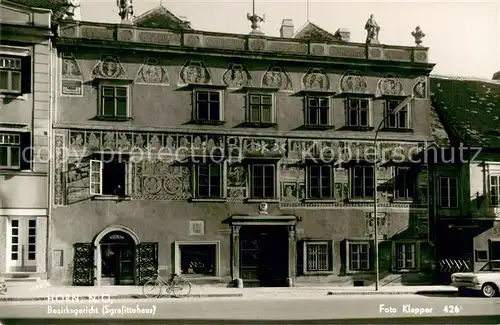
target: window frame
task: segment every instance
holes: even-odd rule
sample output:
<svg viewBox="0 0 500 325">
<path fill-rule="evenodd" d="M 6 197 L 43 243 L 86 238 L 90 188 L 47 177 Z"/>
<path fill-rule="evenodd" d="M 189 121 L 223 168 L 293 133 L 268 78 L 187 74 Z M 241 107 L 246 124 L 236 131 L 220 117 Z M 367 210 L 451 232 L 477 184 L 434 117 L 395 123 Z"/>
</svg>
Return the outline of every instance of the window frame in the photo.
<svg viewBox="0 0 500 325">
<path fill-rule="evenodd" d="M 420 240 L 397 240 L 392 242 L 392 268 L 394 272 L 404 273 L 411 272 L 420 272 Z M 405 265 L 401 269 L 398 265 L 398 260 L 397 251 L 398 245 L 414 245 L 413 260 L 414 267 L 408 267 Z M 406 265 L 406 259 L 405 262 Z"/>
<path fill-rule="evenodd" d="M 500 206 L 500 174 L 494 173 L 496 174 L 490 174 L 488 178 L 489 182 L 488 186 L 489 192 L 489 200 L 490 206 L 495 207 L 496 207 Z M 494 195 L 493 194 L 493 190 L 492 192 L 493 187 L 495 187 L 498 194 Z M 493 204 L 493 198 L 496 197 L 497 203 L 498 204 Z M 495 178 L 496 180 L 496 184 L 492 184 L 492 179 Z"/>
<path fill-rule="evenodd" d="M 329 239 L 304 239 L 302 242 L 302 273 L 305 275 L 325 275 L 334 273 L 334 266 L 333 264 L 335 260 L 334 247 L 334 241 Z M 326 270 L 308 270 L 308 263 L 309 259 L 308 252 L 308 245 L 322 245 L 326 246 L 326 261 L 327 265 Z"/>
<path fill-rule="evenodd" d="M 346 261 L 345 260 L 346 272 L 347 274 L 366 273 L 373 273 L 373 257 L 372 255 L 373 245 L 372 241 L 365 239 L 346 239 L 345 251 Z M 351 246 L 358 245 L 368 246 L 367 258 L 367 262 L 368 266 L 366 269 L 361 268 L 357 269 L 352 269 L 351 250 Z"/>
<path fill-rule="evenodd" d="M 410 166 L 394 166 L 394 201 L 406 202 L 415 200 L 415 180 L 410 176 L 412 175 Z M 400 176 L 398 170 L 405 170 L 404 175 L 404 181 L 405 185 L 404 189 L 406 196 L 399 196 L 399 192 L 400 190 L 398 186 L 398 180 Z"/>
<path fill-rule="evenodd" d="M 350 195 L 350 199 L 355 200 L 373 200 L 373 198 L 375 187 L 373 175 L 374 167 L 366 164 L 356 164 L 358 165 L 354 165 L 350 168 L 349 175 Z M 372 171 L 371 175 L 372 183 L 372 195 L 370 196 L 366 196 L 365 193 L 366 189 L 366 185 L 363 177 L 363 196 L 356 196 L 355 193 L 355 183 L 354 185 L 355 172 L 356 168 L 364 168 L 362 169 L 370 168 Z"/>
<path fill-rule="evenodd" d="M 216 240 L 208 240 L 206 241 L 175 241 L 174 244 L 174 266 L 173 264 L 174 273 L 181 275 L 181 246 L 194 245 L 215 245 L 215 276 L 206 276 L 192 277 L 188 277 L 189 280 L 204 279 L 221 279 L 221 273 L 220 266 L 221 268 L 220 245 L 220 241 Z"/>
<path fill-rule="evenodd" d="M 276 98 L 275 93 L 271 92 L 254 91 L 250 91 L 246 93 L 245 121 L 247 125 L 261 126 L 272 126 L 276 124 Z M 251 99 L 252 96 L 260 96 L 260 102 L 262 102 L 262 96 L 271 97 L 270 118 L 269 122 L 262 121 L 262 119 L 259 121 L 252 121 L 251 116 L 252 118 Z M 262 116 L 262 108 L 261 106 L 260 112 Z M 264 104 L 258 104 L 262 106 L 263 105 Z"/>
<path fill-rule="evenodd" d="M 349 128 L 363 129 L 372 128 L 373 123 L 372 118 L 372 101 L 370 98 L 353 96 L 345 98 L 346 126 Z M 353 99 L 359 102 L 363 101 L 367 101 L 367 109 L 366 107 L 367 115 L 367 125 L 359 125 L 359 122 L 355 125 L 351 124 L 350 112 L 352 109 L 349 104 Z M 359 104 L 356 110 L 358 110 L 357 117 L 358 122 L 361 115 L 360 111 L 361 109 Z"/>
<path fill-rule="evenodd" d="M 193 187 L 194 191 L 193 196 L 193 200 L 208 200 L 206 201 L 215 200 L 221 200 L 225 199 L 226 195 L 226 185 L 225 183 L 226 181 L 227 163 L 228 162 L 224 161 L 219 163 L 210 162 L 196 163 L 193 164 L 193 182 L 194 186 Z M 216 165 L 220 166 L 220 196 L 199 196 L 199 171 L 200 165 L 206 165 L 210 166 L 212 165 Z"/>
<path fill-rule="evenodd" d="M 324 96 L 317 94 L 319 95 L 308 95 L 304 96 L 304 125 L 309 128 L 327 128 L 332 127 L 332 102 L 331 96 Z M 326 124 L 320 123 L 314 123 L 316 124 L 311 123 L 310 114 L 312 108 L 316 109 L 318 112 L 317 114 L 318 118 L 318 122 L 319 122 L 321 114 L 319 113 L 321 109 L 326 108 L 327 112 L 327 119 Z M 319 104 L 317 107 L 310 107 L 310 99 L 317 99 L 319 103 L 323 99 L 327 99 L 327 106 L 323 107 Z"/>
<path fill-rule="evenodd" d="M 391 114 L 396 116 L 395 119 L 396 125 L 394 126 L 389 125 L 390 121 L 390 115 L 389 108 L 390 104 L 395 104 L 394 108 L 403 102 L 403 100 L 387 99 L 384 103 L 384 112 L 385 124 L 384 122 L 385 129 L 400 130 L 407 130 L 411 129 L 410 121 L 411 123 L 410 115 L 411 111 L 410 102 L 407 103 L 404 108 L 403 108 L 395 114 Z M 398 126 L 400 121 L 399 116 L 401 112 L 406 112 L 406 117 L 405 121 L 406 125 L 405 127 Z"/>
<path fill-rule="evenodd" d="M 438 189 L 439 193 L 439 206 L 440 208 L 449 209 L 454 209 L 458 208 L 458 199 L 459 189 L 458 178 L 454 176 L 440 176 L 439 179 L 439 185 Z M 445 197 L 443 196 L 442 189 L 442 183 L 444 179 L 448 180 L 447 190 L 448 198 L 446 206 L 443 201 L 444 201 Z M 454 179 L 456 184 L 455 189 L 455 199 L 456 197 L 455 203 L 457 203 L 453 206 L 452 206 L 451 187 L 449 183 L 451 179 Z"/>
<path fill-rule="evenodd" d="M 21 95 L 23 92 L 23 60 L 20 56 L 6 55 L 0 53 L 0 61 L 5 60 L 11 60 L 18 61 L 19 68 L 15 68 L 5 67 L 0 66 L 0 71 L 7 72 L 8 77 L 7 79 L 8 83 L 8 87 L 4 89 L 5 88 L 0 88 L 0 93 L 6 94 Z M 16 72 L 19 76 L 19 91 L 12 88 L 13 79 L 12 75 Z"/>
<path fill-rule="evenodd" d="M 132 195 L 132 175 L 134 166 L 132 161 L 130 161 L 128 157 L 121 162 L 124 164 L 125 170 L 124 181 L 125 185 L 124 192 L 124 196 L 120 195 L 112 194 L 104 194 L 103 189 L 104 177 L 103 179 L 104 163 L 102 159 L 90 159 L 89 174 L 89 195 L 97 199 L 101 198 L 105 200 L 108 198 L 112 199 L 116 198 L 129 197 Z M 92 175 L 96 173 L 99 174 L 99 182 L 92 182 Z M 99 185 L 99 192 L 93 191 L 93 185 Z M 99 171 L 93 171 L 93 165 L 98 165 Z"/>
<path fill-rule="evenodd" d="M 192 121 L 196 123 L 203 124 L 224 124 L 224 89 L 198 88 L 194 88 L 192 91 Z M 215 120 L 211 119 L 204 120 L 199 118 L 198 107 L 198 93 L 217 93 L 219 97 L 219 119 Z"/>
<path fill-rule="evenodd" d="M 306 194 L 307 192 L 306 200 L 335 200 L 334 175 L 334 167 L 330 164 L 308 164 L 306 170 Z M 319 185 L 320 197 L 313 197 L 311 194 L 312 185 L 311 187 L 312 173 L 311 169 L 315 167 L 320 168 Z M 321 192 L 323 187 L 322 180 L 322 168 L 328 168 L 329 170 L 330 188 L 329 186 L 330 195 L 326 197 L 323 197 Z"/>
<path fill-rule="evenodd" d="M 27 100 L 27 94 L 32 93 L 32 85 L 33 63 L 32 52 L 29 48 L 23 47 L 4 45 L 0 45 L 0 57 L 4 57 L 8 58 L 19 59 L 21 62 L 21 68 L 19 71 L 21 72 L 20 79 L 20 85 L 21 87 L 20 91 L 0 90 L 0 98 L 11 98 L 23 100 Z"/>
<path fill-rule="evenodd" d="M 24 149 L 22 143 L 22 137 L 21 133 L 10 133 L 2 132 L 0 135 L 0 148 L 6 148 L 7 152 L 7 165 L 0 165 L 0 170 L 21 170 L 23 162 L 22 163 L 23 153 Z M 12 148 L 18 148 L 18 159 L 19 165 L 17 166 L 12 165 L 12 158 L 13 154 L 12 152 Z M 11 142 L 7 141 L 6 140 L 4 144 L 3 136 L 8 137 L 13 137 L 18 140 Z"/>
<path fill-rule="evenodd" d="M 249 200 L 259 202 L 271 202 L 279 200 L 279 178 L 277 173 L 279 169 L 276 163 L 271 163 L 259 162 L 257 163 L 252 163 L 248 164 L 248 196 Z M 253 167 L 273 167 L 274 183 L 274 196 L 267 198 L 253 197 Z"/>
<path fill-rule="evenodd" d="M 98 112 L 97 117 L 101 120 L 105 120 L 124 121 L 132 119 L 132 97 L 133 93 L 132 88 L 132 80 L 108 80 L 98 79 Z M 114 106 L 115 115 L 112 116 L 108 115 L 104 115 L 104 107 L 103 103 L 104 99 L 104 90 L 102 90 L 107 87 L 113 87 L 115 92 L 115 108 Z M 117 116 L 116 113 L 117 108 L 116 101 L 116 88 L 126 88 L 126 116 Z"/>
</svg>

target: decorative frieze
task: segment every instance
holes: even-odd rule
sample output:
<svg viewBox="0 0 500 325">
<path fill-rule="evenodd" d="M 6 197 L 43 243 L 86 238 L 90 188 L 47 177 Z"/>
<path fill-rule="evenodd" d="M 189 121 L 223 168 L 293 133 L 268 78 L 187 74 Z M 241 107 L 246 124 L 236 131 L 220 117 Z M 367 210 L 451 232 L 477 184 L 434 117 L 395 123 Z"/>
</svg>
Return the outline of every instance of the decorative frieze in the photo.
<svg viewBox="0 0 500 325">
<path fill-rule="evenodd" d="M 427 81 L 426 83 L 427 78 L 423 76 L 419 77 L 413 87 L 413 93 L 414 97 L 419 99 L 423 99 L 427 98 Z"/>
<path fill-rule="evenodd" d="M 212 80 L 211 79 L 211 75 L 208 69 L 204 63 L 200 61 L 187 61 L 181 69 L 179 80 L 179 85 L 198 84 L 211 84 Z"/>
<path fill-rule="evenodd" d="M 271 66 L 264 75 L 262 81 L 262 87 L 270 87 L 277 88 L 281 90 L 287 90 L 291 91 L 293 88 L 292 82 L 290 77 L 283 67 L 277 66 Z"/>
<path fill-rule="evenodd" d="M 375 231 L 375 219 L 377 222 L 378 238 L 382 239 L 387 236 L 388 238 L 390 226 L 390 220 L 387 213 L 377 213 L 376 218 L 373 212 L 369 212 L 371 213 L 366 213 L 365 220 L 365 237 L 374 237 Z"/>
<path fill-rule="evenodd" d="M 247 188 L 248 190 L 248 173 L 247 168 L 244 164 L 234 163 L 228 165 L 227 174 L 227 194 L 226 194 L 228 201 L 239 201 L 243 199 L 248 197 Z"/>
<path fill-rule="evenodd" d="M 304 76 L 302 82 L 304 89 L 309 90 L 313 90 L 328 91 L 330 88 L 330 81 L 324 69 L 317 68 L 313 68 L 308 70 Z"/>
<path fill-rule="evenodd" d="M 223 75 L 223 83 L 229 87 L 227 88 L 238 88 L 247 87 L 252 85 L 251 75 L 243 64 L 237 64 L 231 63 L 228 68 Z"/>
<path fill-rule="evenodd" d="M 123 66 L 120 62 L 117 56 L 113 55 L 102 55 L 100 60 L 93 69 L 92 72 L 91 79 L 98 78 L 103 78 L 116 79 L 125 78 L 126 74 L 125 70 Z"/>
<path fill-rule="evenodd" d="M 65 135 L 60 133 L 55 133 L 54 138 L 54 145 L 55 149 L 54 154 L 54 173 L 53 177 L 54 181 L 54 200 L 53 204 L 56 206 L 62 206 L 65 204 L 64 195 L 63 173 L 65 169 L 65 150 L 66 146 L 65 139 Z"/>
<path fill-rule="evenodd" d="M 340 80 L 339 88 L 341 92 L 348 93 L 354 93 L 365 94 L 369 93 L 368 85 L 366 81 L 362 75 L 360 71 L 347 71 Z"/>
<path fill-rule="evenodd" d="M 385 96 L 383 95 L 392 96 L 405 96 L 403 84 L 402 83 L 399 79 L 394 76 L 390 75 L 387 75 L 387 76 L 379 80 L 378 84 L 377 85 L 377 90 L 376 95 L 379 96 Z"/>
<path fill-rule="evenodd" d="M 146 57 L 143 64 L 139 70 L 136 79 L 136 83 L 143 84 L 161 85 L 168 86 L 169 84 L 169 77 L 165 68 L 161 64 L 159 58 Z"/>
</svg>

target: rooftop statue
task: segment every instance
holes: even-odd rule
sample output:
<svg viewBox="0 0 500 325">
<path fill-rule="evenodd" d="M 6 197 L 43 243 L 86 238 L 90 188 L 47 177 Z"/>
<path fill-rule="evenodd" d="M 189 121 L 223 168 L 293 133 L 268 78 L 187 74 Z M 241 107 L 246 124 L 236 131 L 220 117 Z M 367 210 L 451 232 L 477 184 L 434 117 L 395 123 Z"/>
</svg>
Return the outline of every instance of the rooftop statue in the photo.
<svg viewBox="0 0 500 325">
<path fill-rule="evenodd" d="M 411 33 L 411 35 L 415 38 L 415 42 L 417 46 L 417 47 L 421 46 L 422 40 L 422 38 L 426 36 L 424 32 L 421 30 L 420 26 L 418 26 L 414 29 L 416 30 Z"/>
<path fill-rule="evenodd" d="M 378 44 L 379 42 L 378 38 L 379 34 L 380 28 L 374 18 L 374 14 L 371 14 L 365 25 L 365 29 L 367 30 L 367 34 L 366 43 L 369 44 Z"/>
<path fill-rule="evenodd" d="M 122 20 L 122 22 L 131 22 L 133 15 L 133 5 L 132 0 L 117 0 L 117 5 L 119 8 L 119 14 Z"/>
<path fill-rule="evenodd" d="M 261 17 L 255 14 L 255 13 L 251 15 L 252 14 L 247 13 L 247 18 L 251 23 L 252 33 L 257 34 L 261 34 L 259 22 L 265 22 L 265 15 L 264 15 Z"/>
<path fill-rule="evenodd" d="M 67 0 L 66 3 L 66 7 L 63 19 L 75 19 L 75 9 L 81 6 L 79 0 Z"/>
</svg>

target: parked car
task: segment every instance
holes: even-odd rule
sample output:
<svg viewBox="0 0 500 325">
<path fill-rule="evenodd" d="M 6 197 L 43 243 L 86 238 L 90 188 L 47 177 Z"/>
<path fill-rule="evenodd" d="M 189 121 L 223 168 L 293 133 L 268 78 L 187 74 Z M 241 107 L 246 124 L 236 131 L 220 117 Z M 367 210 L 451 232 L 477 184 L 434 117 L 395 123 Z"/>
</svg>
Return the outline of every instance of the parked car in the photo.
<svg viewBox="0 0 500 325">
<path fill-rule="evenodd" d="M 451 275 L 452 285 L 458 288 L 460 294 L 463 295 L 469 291 L 479 291 L 486 297 L 495 297 L 500 291 L 500 260 L 493 260 L 486 263 L 479 271 L 464 273 L 455 273 Z"/>
</svg>

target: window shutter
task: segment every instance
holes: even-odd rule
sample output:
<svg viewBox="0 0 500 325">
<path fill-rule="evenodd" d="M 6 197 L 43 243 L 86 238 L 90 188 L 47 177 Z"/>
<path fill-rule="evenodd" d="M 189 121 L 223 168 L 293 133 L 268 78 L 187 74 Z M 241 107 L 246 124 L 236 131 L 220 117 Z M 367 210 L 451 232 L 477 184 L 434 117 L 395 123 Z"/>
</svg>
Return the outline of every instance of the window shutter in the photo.
<svg viewBox="0 0 500 325">
<path fill-rule="evenodd" d="M 89 188 L 91 196 L 92 195 L 102 195 L 102 168 L 103 170 L 102 162 L 98 160 L 91 160 L 90 163 L 90 180 L 89 184 L 90 188 Z"/>
<path fill-rule="evenodd" d="M 33 92 L 32 91 L 32 66 L 31 57 L 32 56 L 22 57 L 21 64 L 22 71 L 21 76 L 21 93 L 25 94 Z"/>
<path fill-rule="evenodd" d="M 20 134 L 21 154 L 20 169 L 23 170 L 31 170 L 32 163 L 33 157 L 33 149 L 31 143 L 31 132 L 24 132 Z"/>
</svg>

